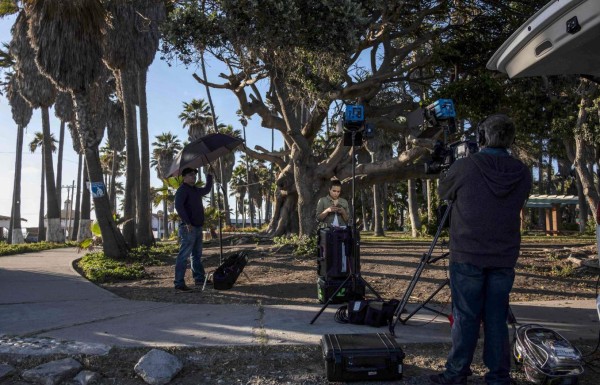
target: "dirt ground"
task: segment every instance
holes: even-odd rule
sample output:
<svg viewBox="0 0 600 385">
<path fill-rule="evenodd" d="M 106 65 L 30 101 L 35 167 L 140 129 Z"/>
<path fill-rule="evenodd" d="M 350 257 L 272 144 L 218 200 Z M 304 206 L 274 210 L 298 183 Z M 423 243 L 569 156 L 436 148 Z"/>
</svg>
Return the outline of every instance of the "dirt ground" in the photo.
<svg viewBox="0 0 600 385">
<path fill-rule="evenodd" d="M 224 256 L 242 249 L 250 250 L 249 263 L 233 289 L 226 291 L 218 291 L 210 288 L 201 293 L 176 294 L 172 287 L 174 264 L 147 268 L 149 277 L 143 280 L 105 284 L 102 287 L 129 299 L 186 303 L 252 303 L 273 304 L 304 304 L 317 302 L 316 267 L 315 257 L 294 258 L 289 247 L 250 241 L 234 246 L 225 240 Z M 167 349 L 184 361 L 184 368 L 171 383 L 184 385 L 201 384 L 238 384 L 255 385 L 300 384 L 308 385 L 327 384 L 320 346 L 267 346 L 180 348 Z M 519 261 L 512 301 L 527 301 L 557 299 L 595 299 L 598 270 L 577 266 L 578 261 L 595 257 L 595 247 L 588 241 L 543 239 L 524 243 Z M 381 296 L 387 299 L 402 297 L 429 243 L 416 241 L 392 242 L 363 242 L 361 246 L 361 270 L 363 276 Z M 141 385 L 145 383 L 134 373 L 133 368 L 138 359 L 150 349 L 112 349 L 110 355 L 103 357 L 76 357 L 86 368 L 102 374 L 101 384 Z M 406 354 L 404 379 L 392 384 L 428 384 L 427 375 L 443 370 L 445 358 L 450 346 L 446 344 L 415 344 L 402 347 Z M 446 279 L 447 260 L 443 259 L 425 268 L 411 296 L 411 302 L 421 302 Z M 600 352 L 587 358 L 586 373 L 580 377 L 580 385 L 596 385 L 600 366 Z M 203 259 L 207 272 L 213 271 L 218 264 L 220 255 L 218 244 L 213 242 L 205 247 Z M 37 358 L 0 357 L 0 363 L 5 362 L 20 368 L 49 361 L 51 357 Z M 483 385 L 485 371 L 478 351 L 473 367 L 474 374 L 468 384 Z M 577 341 L 576 345 L 585 353 L 593 351 L 597 341 Z M 528 384 L 522 371 L 513 371 L 513 384 Z M 443 289 L 433 300 L 442 303 L 449 303 L 448 289 Z M 22 385 L 26 383 L 11 379 L 0 384 Z M 446 250 L 436 247 L 434 257 Z M 188 271 L 188 285 L 194 284 Z M 384 384 L 378 381 L 367 384 Z"/>
</svg>

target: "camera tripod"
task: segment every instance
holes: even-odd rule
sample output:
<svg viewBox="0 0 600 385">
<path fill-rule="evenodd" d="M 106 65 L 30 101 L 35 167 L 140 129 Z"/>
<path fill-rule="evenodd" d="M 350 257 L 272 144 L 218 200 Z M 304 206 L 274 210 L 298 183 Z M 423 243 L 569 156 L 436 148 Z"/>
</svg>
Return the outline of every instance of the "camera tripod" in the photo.
<svg viewBox="0 0 600 385">
<path fill-rule="evenodd" d="M 406 316 L 402 319 L 401 315 L 404 311 L 410 297 L 422 273 L 426 266 L 435 262 L 448 256 L 449 252 L 444 253 L 437 257 L 432 258 L 432 254 L 440 235 L 449 216 L 452 206 L 452 201 L 448 201 L 447 207 L 438 226 L 435 236 L 429 248 L 427 253 L 424 253 L 404 295 L 400 303 L 394 313 L 394 319 L 389 326 L 389 330 L 392 335 L 395 335 L 395 326 L 399 320 L 403 325 L 420 310 L 424 308 L 440 315 L 448 317 L 450 315 L 427 306 L 430 301 L 445 287 L 451 283 L 447 277 L 426 300 Z"/>
<path fill-rule="evenodd" d="M 327 300 L 322 307 L 309 323 L 313 324 L 316 320 L 328 306 L 349 280 L 352 280 L 352 285 L 351 292 L 356 294 L 358 284 L 363 283 L 380 301 L 382 298 L 365 279 L 360 275 L 360 241 L 358 232 L 355 221 L 355 165 L 355 144 L 357 132 L 356 130 L 351 130 L 351 142 L 352 146 L 351 151 L 352 173 L 352 178 L 351 182 L 352 188 L 352 197 L 351 202 L 352 206 L 351 217 L 349 220 L 351 230 L 352 254 L 351 272 L 335 291 Z"/>
</svg>

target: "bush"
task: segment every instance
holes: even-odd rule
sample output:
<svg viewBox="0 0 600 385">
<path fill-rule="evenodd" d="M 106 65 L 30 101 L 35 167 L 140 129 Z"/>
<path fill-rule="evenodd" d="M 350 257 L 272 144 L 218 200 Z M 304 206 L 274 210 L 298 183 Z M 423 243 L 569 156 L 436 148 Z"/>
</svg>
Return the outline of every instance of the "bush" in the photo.
<svg viewBox="0 0 600 385">
<path fill-rule="evenodd" d="M 137 262 L 131 263 L 127 263 L 124 261 L 120 261 L 107 257 L 101 252 L 94 252 L 86 255 L 78 262 L 78 266 L 82 271 L 86 278 L 93 282 L 100 283 L 109 282 L 117 280 L 133 280 L 142 278 L 146 276 L 143 264 Z"/>
<path fill-rule="evenodd" d="M 159 243 L 154 247 L 141 246 L 130 250 L 128 257 L 123 260 L 118 260 L 111 258 L 105 256 L 103 252 L 97 252 L 89 253 L 79 260 L 77 264 L 86 278 L 93 282 L 100 283 L 121 280 L 133 280 L 147 277 L 144 266 L 157 266 L 166 264 L 172 262 L 173 257 L 178 251 L 178 245 L 171 243 Z"/>
<path fill-rule="evenodd" d="M 317 237 L 304 235 L 300 236 L 295 234 L 288 237 L 275 237 L 274 240 L 275 244 L 282 245 L 289 245 L 293 246 L 293 251 L 294 255 L 304 257 L 310 256 L 314 256 L 317 249 Z"/>
<path fill-rule="evenodd" d="M 73 242 L 59 243 L 42 242 L 36 243 L 11 244 L 7 244 L 3 242 L 0 245 L 0 256 L 19 254 L 24 253 L 35 252 L 59 248 L 74 247 L 77 245 Z"/>
</svg>

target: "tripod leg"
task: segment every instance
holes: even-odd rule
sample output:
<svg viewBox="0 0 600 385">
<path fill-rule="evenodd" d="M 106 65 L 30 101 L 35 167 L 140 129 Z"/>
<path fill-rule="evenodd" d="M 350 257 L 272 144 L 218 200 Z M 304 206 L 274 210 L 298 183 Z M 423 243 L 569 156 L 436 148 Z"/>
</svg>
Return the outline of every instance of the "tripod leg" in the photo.
<svg viewBox="0 0 600 385">
<path fill-rule="evenodd" d="M 309 323 L 313 324 L 316 320 L 328 306 L 331 302 L 333 299 L 344 286 L 348 280 L 352 277 L 352 275 L 348 275 L 347 277 L 331 296 L 328 299 L 322 307 Z"/>
<path fill-rule="evenodd" d="M 447 279 L 441 284 L 440 284 L 436 290 L 420 305 L 407 316 L 404 319 L 400 318 L 400 321 L 404 324 L 415 314 L 420 310 L 420 309 L 425 308 L 436 313 L 441 315 L 448 316 L 447 314 L 441 312 L 431 308 L 427 307 L 427 305 L 445 286 L 449 284 L 449 280 Z"/>
</svg>

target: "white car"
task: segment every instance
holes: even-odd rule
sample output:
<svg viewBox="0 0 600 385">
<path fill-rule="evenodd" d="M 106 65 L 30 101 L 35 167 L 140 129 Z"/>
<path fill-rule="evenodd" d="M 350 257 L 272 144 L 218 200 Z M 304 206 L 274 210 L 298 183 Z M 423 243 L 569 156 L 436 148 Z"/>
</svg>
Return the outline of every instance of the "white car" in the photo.
<svg viewBox="0 0 600 385">
<path fill-rule="evenodd" d="M 486 65 L 488 69 L 501 71 L 508 74 L 511 78 L 516 77 L 569 74 L 578 74 L 596 77 L 595 81 L 599 82 L 600 72 L 600 0 L 553 0 L 541 9 L 514 33 L 495 53 Z"/>
</svg>

